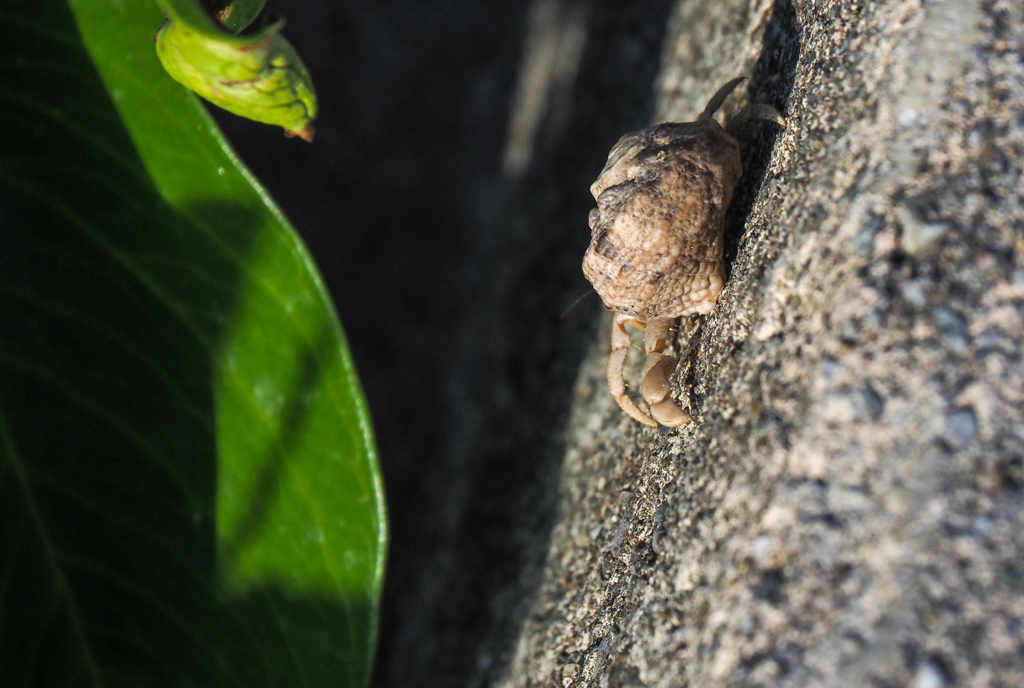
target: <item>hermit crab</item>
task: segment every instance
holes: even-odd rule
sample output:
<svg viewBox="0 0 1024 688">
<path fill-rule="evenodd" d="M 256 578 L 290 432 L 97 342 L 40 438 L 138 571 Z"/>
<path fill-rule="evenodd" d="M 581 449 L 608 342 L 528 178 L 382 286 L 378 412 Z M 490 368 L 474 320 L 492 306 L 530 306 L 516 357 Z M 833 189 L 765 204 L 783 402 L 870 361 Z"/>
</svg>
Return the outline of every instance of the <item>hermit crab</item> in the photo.
<svg viewBox="0 0 1024 688">
<path fill-rule="evenodd" d="M 664 352 L 671 324 L 679 317 L 711 313 L 724 286 L 723 237 L 725 214 L 742 172 L 739 144 L 712 116 L 744 77 L 737 77 L 721 87 L 695 122 L 662 124 L 623 136 L 610 151 L 607 163 L 590 189 L 598 205 L 589 214 L 591 241 L 583 261 L 583 273 L 614 315 L 607 378 L 610 393 L 629 416 L 648 426 L 680 427 L 692 419 L 671 397 L 669 380 L 678 360 Z M 623 372 L 631 340 L 627 324 L 645 331 L 646 360 L 640 394 L 651 412 L 645 413 L 627 393 Z M 766 120 L 785 126 L 784 116 L 768 105 L 751 105 L 739 114 L 735 121 Z"/>
</svg>

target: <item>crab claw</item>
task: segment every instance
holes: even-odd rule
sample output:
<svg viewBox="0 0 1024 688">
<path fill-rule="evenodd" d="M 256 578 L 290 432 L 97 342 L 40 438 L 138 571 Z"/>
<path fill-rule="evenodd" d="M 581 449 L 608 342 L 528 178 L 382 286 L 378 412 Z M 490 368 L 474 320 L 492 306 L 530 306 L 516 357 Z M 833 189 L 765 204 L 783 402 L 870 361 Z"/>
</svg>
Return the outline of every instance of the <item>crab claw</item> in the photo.
<svg viewBox="0 0 1024 688">
<path fill-rule="evenodd" d="M 651 427 L 665 426 L 670 427 L 679 427 L 691 421 L 692 417 L 681 409 L 671 398 L 669 378 L 677 363 L 676 358 L 663 353 L 669 329 L 670 319 L 657 319 L 644 323 L 626 314 L 616 313 L 613 320 L 612 339 L 612 350 L 608 360 L 607 375 L 609 391 L 620 407 L 632 418 Z M 623 373 L 627 354 L 631 341 L 626 324 L 645 330 L 645 347 L 647 354 L 644 378 L 640 388 L 641 396 L 647 403 L 650 409 L 650 414 L 643 412 L 627 394 Z"/>
<path fill-rule="evenodd" d="M 641 385 L 641 396 L 649 405 L 651 414 L 656 422 L 661 425 L 669 427 L 679 427 L 690 422 L 693 418 L 681 409 L 670 397 L 670 388 L 669 377 L 676 367 L 677 358 L 667 355 L 653 352 L 648 354 L 647 361 L 647 370 Z"/>
<path fill-rule="evenodd" d="M 669 427 L 679 427 L 690 422 L 693 418 L 681 409 L 672 399 L 669 379 L 677 364 L 677 358 L 663 353 L 669 332 L 671 319 L 653 319 L 647 323 L 645 334 L 645 349 L 647 353 L 644 378 L 641 387 L 641 395 L 648 404 L 652 415 L 659 424 Z"/>
<path fill-rule="evenodd" d="M 644 324 L 625 314 L 617 313 L 614 316 L 611 340 L 612 348 L 608 361 L 607 370 L 607 379 L 609 392 L 623 411 L 635 420 L 651 427 L 658 427 L 657 421 L 648 414 L 643 412 L 627 394 L 624 378 L 624 367 L 631 341 L 630 335 L 624 327 L 628 324 L 643 330 Z"/>
</svg>

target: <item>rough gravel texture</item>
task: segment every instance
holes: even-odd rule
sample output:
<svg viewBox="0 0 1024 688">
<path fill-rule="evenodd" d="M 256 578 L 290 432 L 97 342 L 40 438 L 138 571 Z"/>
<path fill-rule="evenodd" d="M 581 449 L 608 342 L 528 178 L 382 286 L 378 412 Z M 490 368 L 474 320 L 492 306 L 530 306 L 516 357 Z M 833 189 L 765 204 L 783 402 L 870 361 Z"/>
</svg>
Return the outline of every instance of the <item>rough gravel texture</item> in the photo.
<svg viewBox="0 0 1024 688">
<path fill-rule="evenodd" d="M 1024 686 L 1024 474 L 1024 6 L 1016 2 L 933 2 L 680 3 L 659 84 L 659 119 L 688 119 L 720 82 L 737 73 L 754 73 L 751 97 L 783 106 L 790 124 L 780 135 L 751 140 L 745 188 L 751 206 L 735 219 L 737 245 L 730 278 L 715 311 L 692 337 L 685 327 L 679 341 L 686 363 L 677 377 L 683 400 L 699 418 L 681 431 L 655 433 L 625 418 L 603 389 L 603 345 L 593 346 L 580 372 L 560 480 L 557 516 L 537 589 L 508 664 L 491 677 L 502 686 Z"/>
</svg>

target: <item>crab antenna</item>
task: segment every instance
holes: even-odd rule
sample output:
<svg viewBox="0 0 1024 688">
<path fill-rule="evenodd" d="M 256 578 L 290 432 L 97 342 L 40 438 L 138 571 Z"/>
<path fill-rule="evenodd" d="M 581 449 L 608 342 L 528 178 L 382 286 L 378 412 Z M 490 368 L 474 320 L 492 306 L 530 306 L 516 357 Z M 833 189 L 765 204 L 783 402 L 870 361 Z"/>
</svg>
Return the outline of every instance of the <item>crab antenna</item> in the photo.
<svg viewBox="0 0 1024 688">
<path fill-rule="evenodd" d="M 565 319 L 569 314 L 578 305 L 587 297 L 597 293 L 592 288 L 588 288 L 586 292 L 583 293 L 570 304 L 561 315 L 559 319 Z"/>
<path fill-rule="evenodd" d="M 696 121 L 704 121 L 710 119 L 713 115 L 720 107 L 724 101 L 739 84 L 749 77 L 741 76 L 733 79 L 722 86 L 714 95 Z"/>
</svg>

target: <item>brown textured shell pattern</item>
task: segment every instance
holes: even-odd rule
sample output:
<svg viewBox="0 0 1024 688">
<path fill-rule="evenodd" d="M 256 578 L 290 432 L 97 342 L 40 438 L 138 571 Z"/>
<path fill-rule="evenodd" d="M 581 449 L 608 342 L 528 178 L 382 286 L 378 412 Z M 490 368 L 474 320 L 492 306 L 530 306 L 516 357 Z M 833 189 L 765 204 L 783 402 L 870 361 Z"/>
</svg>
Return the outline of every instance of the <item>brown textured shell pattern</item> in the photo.
<svg viewBox="0 0 1024 688">
<path fill-rule="evenodd" d="M 710 313 L 724 285 L 722 250 L 725 214 L 742 171 L 739 144 L 710 116 L 692 123 L 666 123 L 623 136 L 610 152 L 607 164 L 590 189 L 598 204 L 590 213 L 591 242 L 583 260 L 583 271 L 609 310 L 624 313 L 643 321 Z"/>
</svg>

